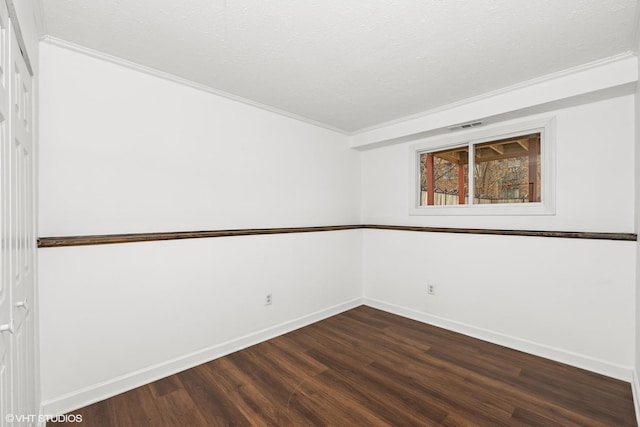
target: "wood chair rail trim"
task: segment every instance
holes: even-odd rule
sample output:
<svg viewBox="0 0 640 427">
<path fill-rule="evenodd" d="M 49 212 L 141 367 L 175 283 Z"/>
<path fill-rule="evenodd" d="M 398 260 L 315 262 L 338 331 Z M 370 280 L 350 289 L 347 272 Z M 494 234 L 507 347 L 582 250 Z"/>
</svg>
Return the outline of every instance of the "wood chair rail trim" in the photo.
<svg viewBox="0 0 640 427">
<path fill-rule="evenodd" d="M 631 233 L 558 231 L 514 230 L 462 228 L 432 227 L 362 224 L 364 225 L 345 225 L 302 227 L 268 228 L 195 231 L 141 233 L 96 235 L 45 237 L 38 238 L 38 248 L 45 248 L 79 246 L 171 240 L 222 237 L 279 234 L 338 231 L 346 230 L 363 229 L 422 232 L 494 235 L 563 238 L 623 241 L 637 241 L 637 234 Z"/>
</svg>

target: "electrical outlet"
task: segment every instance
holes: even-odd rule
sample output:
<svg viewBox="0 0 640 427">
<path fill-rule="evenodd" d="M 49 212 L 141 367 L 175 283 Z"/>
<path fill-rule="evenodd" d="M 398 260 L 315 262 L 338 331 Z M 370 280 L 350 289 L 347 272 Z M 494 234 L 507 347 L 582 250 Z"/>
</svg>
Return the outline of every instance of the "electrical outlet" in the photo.
<svg viewBox="0 0 640 427">
<path fill-rule="evenodd" d="M 435 295 L 436 293 L 435 285 L 431 284 L 427 284 L 427 290 L 429 295 Z"/>
<path fill-rule="evenodd" d="M 265 297 L 265 305 L 271 305 L 272 303 L 272 295 L 271 293 L 267 293 Z"/>
</svg>

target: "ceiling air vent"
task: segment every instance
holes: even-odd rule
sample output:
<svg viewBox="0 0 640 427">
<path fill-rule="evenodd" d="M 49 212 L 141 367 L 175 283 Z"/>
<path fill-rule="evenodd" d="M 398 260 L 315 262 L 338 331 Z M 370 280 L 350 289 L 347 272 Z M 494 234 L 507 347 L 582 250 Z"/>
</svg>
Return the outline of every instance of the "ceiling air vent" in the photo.
<svg viewBox="0 0 640 427">
<path fill-rule="evenodd" d="M 480 120 L 476 121 L 474 121 L 460 124 L 448 127 L 449 130 L 453 131 L 458 130 L 467 129 L 480 126 L 484 124 L 484 121 Z"/>
</svg>

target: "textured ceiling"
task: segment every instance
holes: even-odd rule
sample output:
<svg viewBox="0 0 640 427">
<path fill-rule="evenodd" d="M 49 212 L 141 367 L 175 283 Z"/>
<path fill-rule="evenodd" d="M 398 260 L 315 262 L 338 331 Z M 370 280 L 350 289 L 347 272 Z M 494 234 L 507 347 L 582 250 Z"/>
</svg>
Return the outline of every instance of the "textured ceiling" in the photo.
<svg viewBox="0 0 640 427">
<path fill-rule="evenodd" d="M 352 132 L 455 102 L 547 74 L 632 50 L 635 32 L 637 0 L 206 0 L 41 0 L 44 34 L 153 68 L 348 132 Z"/>
</svg>

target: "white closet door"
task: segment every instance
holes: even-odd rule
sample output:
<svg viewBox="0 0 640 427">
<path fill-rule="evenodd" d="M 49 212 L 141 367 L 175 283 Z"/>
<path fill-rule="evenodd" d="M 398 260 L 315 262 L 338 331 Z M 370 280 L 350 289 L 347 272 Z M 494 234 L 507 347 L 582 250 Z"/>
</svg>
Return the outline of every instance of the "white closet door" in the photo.
<svg viewBox="0 0 640 427">
<path fill-rule="evenodd" d="M 33 97 L 32 80 L 24 61 L 14 33 L 10 30 L 9 35 L 10 82 L 9 137 L 9 145 L 11 153 L 11 188 L 10 207 L 11 225 L 10 230 L 14 247 L 11 252 L 12 273 L 11 278 L 11 294 L 13 321 L 12 378 L 13 412 L 16 416 L 37 414 L 35 403 L 35 359 L 33 314 L 31 310 L 34 299 L 34 270 L 36 251 L 36 243 L 34 223 L 34 191 L 33 168 L 34 162 L 32 122 Z"/>
<path fill-rule="evenodd" d="M 9 28 L 9 20 L 5 2 L 0 3 L 0 194 L 1 198 L 0 209 L 0 234 L 1 238 L 0 281 L 0 415 L 2 419 L 0 423 L 4 421 L 6 416 L 12 412 L 12 345 L 13 341 L 12 306 L 12 254 L 15 243 L 11 228 L 11 186 L 12 182 L 11 165 L 11 149 L 9 141 L 8 129 L 10 97 L 9 78 L 9 42 L 8 38 Z"/>
</svg>

